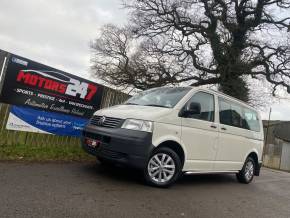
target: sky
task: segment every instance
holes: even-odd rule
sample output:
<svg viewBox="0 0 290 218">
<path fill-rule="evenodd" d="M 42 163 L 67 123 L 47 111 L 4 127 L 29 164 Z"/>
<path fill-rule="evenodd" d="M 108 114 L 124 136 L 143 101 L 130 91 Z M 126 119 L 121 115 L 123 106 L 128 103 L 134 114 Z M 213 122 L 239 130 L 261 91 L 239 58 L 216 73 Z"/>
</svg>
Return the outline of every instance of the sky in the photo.
<svg viewBox="0 0 290 218">
<path fill-rule="evenodd" d="M 121 0 L 0 0 L 0 49 L 16 54 L 53 67 L 88 79 L 92 79 L 89 72 L 90 64 L 90 51 L 89 44 L 97 35 L 102 25 L 109 23 L 113 23 L 119 25 L 126 23 L 127 19 L 126 11 L 122 9 Z M 282 120 L 290 120 L 290 100 L 281 100 L 281 101 L 271 105 L 272 109 L 272 114 L 271 119 Z M 268 118 L 269 107 L 262 110 L 262 119 Z"/>
<path fill-rule="evenodd" d="M 96 37 L 100 27 L 104 24 L 109 23 L 121 24 L 126 22 L 126 11 L 122 9 L 121 0 L 0 0 L 0 48 L 7 51 L 20 55 L 74 74 L 79 74 L 80 76 L 89 77 L 90 52 L 89 43 Z"/>
</svg>

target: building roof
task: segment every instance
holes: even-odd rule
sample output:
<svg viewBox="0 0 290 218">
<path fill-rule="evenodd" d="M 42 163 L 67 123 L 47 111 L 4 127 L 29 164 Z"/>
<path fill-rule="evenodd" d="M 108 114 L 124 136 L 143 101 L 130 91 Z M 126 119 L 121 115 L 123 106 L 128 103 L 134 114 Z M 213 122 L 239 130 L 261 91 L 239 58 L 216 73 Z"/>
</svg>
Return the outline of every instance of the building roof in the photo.
<svg viewBox="0 0 290 218">
<path fill-rule="evenodd" d="M 263 124 L 263 127 L 266 128 L 269 126 L 269 127 L 274 126 L 284 121 L 277 120 L 273 120 L 267 121 L 269 120 L 262 120 Z"/>
<path fill-rule="evenodd" d="M 290 142 L 290 121 L 284 121 L 279 123 L 275 125 L 274 133 L 275 137 L 279 138 L 285 141 Z"/>
</svg>

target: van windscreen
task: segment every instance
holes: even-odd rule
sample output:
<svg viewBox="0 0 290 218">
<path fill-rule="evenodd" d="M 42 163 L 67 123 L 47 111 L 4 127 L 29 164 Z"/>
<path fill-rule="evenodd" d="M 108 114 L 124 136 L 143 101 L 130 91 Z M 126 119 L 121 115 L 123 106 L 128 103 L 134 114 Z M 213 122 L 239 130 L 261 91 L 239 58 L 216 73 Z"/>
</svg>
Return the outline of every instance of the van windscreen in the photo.
<svg viewBox="0 0 290 218">
<path fill-rule="evenodd" d="M 154 106 L 158 107 L 173 108 L 188 92 L 192 89 L 189 87 L 163 87 L 159 88 L 155 88 L 144 91 L 134 96 L 128 100 L 125 104 L 139 105 L 146 106 Z"/>
</svg>

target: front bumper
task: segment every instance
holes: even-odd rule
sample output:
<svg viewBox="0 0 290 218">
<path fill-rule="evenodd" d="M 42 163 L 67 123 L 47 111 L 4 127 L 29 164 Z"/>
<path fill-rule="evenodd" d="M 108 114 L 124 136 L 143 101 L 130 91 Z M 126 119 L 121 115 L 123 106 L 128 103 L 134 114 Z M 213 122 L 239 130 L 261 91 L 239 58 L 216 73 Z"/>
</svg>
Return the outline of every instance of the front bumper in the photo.
<svg viewBox="0 0 290 218">
<path fill-rule="evenodd" d="M 88 153 L 93 155 L 113 162 L 127 165 L 138 168 L 144 168 L 151 152 L 153 150 L 152 139 L 152 133 L 145 132 L 125 129 L 119 128 L 108 128 L 95 126 L 88 124 L 84 129 L 82 135 L 82 146 L 84 150 Z M 86 139 L 91 139 L 100 141 L 100 144 L 95 148 L 91 147 L 87 144 Z"/>
</svg>

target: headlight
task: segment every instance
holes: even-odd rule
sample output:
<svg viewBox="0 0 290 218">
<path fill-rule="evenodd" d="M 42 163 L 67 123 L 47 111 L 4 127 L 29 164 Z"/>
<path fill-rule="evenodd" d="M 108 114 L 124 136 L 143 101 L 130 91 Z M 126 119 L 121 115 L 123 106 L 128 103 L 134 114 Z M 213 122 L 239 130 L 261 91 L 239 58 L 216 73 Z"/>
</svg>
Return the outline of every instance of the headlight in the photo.
<svg viewBox="0 0 290 218">
<path fill-rule="evenodd" d="M 148 132 L 152 132 L 153 130 L 153 122 L 149 121 L 142 120 L 130 119 L 126 119 L 121 128 L 123 128 L 127 129 L 143 131 Z"/>
</svg>

